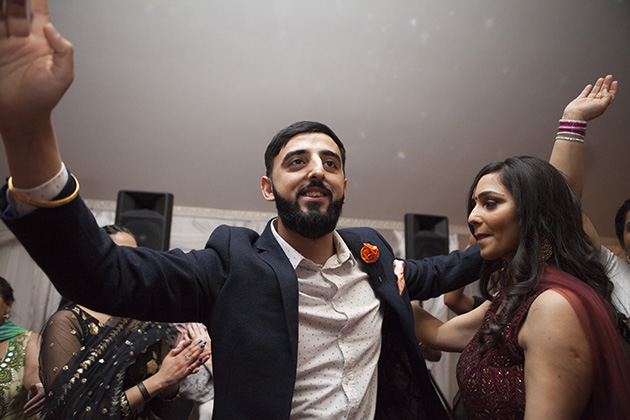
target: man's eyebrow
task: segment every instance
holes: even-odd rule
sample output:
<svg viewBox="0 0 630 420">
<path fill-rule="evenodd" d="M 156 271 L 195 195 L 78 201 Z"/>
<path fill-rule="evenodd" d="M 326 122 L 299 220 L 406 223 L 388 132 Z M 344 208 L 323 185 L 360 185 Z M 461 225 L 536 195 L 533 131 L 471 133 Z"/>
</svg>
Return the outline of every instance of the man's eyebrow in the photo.
<svg viewBox="0 0 630 420">
<path fill-rule="evenodd" d="M 341 162 L 341 157 L 336 153 L 332 151 L 328 150 L 325 150 L 321 152 L 322 155 L 332 157 L 336 159 L 340 162 Z"/>
<path fill-rule="evenodd" d="M 283 165 L 294 156 L 302 155 L 308 153 L 307 150 L 303 149 L 297 149 L 299 150 L 294 150 L 289 152 L 283 157 L 282 161 L 282 165 Z"/>
<path fill-rule="evenodd" d="M 299 149 L 288 152 L 283 158 L 282 163 L 284 165 L 287 161 L 296 156 L 298 156 L 310 153 L 308 150 L 304 149 Z M 320 154 L 325 156 L 332 157 L 336 159 L 340 162 L 341 162 L 341 158 L 338 154 L 333 151 L 329 150 L 325 150 L 320 152 Z"/>
</svg>

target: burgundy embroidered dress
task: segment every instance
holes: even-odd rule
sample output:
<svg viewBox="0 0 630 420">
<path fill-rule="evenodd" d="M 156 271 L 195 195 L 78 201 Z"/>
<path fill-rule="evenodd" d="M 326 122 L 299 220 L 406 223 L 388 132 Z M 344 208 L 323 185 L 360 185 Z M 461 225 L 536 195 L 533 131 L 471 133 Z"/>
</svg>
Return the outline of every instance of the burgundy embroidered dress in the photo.
<svg viewBox="0 0 630 420">
<path fill-rule="evenodd" d="M 457 377 L 462 396 L 470 419 L 523 419 L 525 410 L 524 352 L 518 344 L 518 331 L 533 301 L 545 290 L 552 289 L 560 293 L 569 301 L 576 312 L 586 333 L 591 351 L 594 375 L 592 397 L 581 419 L 630 419 L 630 365 L 615 327 L 605 306 L 595 291 L 584 283 L 566 273 L 554 268 L 547 268 L 535 293 L 518 312 L 503 333 L 504 342 L 481 355 L 478 331 L 462 354 L 457 365 Z M 493 303 L 486 313 L 481 329 L 487 328 L 491 319 L 495 317 L 498 303 Z"/>
</svg>

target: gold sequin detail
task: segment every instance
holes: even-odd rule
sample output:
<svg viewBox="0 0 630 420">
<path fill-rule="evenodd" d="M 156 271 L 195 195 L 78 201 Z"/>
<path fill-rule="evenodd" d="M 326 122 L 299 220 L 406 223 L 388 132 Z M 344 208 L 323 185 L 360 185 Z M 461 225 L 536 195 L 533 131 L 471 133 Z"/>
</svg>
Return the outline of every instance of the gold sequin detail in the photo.
<svg viewBox="0 0 630 420">
<path fill-rule="evenodd" d="M 156 361 L 154 360 L 150 360 L 147 364 L 147 373 L 151 375 L 155 374 L 158 370 L 158 365 Z"/>
</svg>

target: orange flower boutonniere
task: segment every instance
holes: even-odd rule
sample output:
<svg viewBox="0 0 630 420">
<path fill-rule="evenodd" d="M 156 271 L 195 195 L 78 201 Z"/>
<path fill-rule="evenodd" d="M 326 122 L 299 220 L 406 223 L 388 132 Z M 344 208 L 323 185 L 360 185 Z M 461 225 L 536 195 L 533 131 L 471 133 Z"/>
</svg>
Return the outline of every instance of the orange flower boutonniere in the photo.
<svg viewBox="0 0 630 420">
<path fill-rule="evenodd" d="M 379 256 L 379 249 L 375 246 L 368 243 L 364 243 L 360 253 L 361 257 L 364 262 L 369 264 L 374 263 L 378 260 Z"/>
</svg>

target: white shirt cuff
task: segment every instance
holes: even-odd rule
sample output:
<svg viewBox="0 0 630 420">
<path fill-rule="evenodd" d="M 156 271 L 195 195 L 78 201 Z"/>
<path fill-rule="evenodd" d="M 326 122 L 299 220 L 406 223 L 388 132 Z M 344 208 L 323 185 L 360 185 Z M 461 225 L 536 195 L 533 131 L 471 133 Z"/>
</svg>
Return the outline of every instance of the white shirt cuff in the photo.
<svg viewBox="0 0 630 420">
<path fill-rule="evenodd" d="M 39 186 L 33 188 L 27 189 L 13 188 L 20 194 L 31 199 L 42 201 L 51 201 L 60 193 L 65 186 L 68 180 L 68 174 L 64 163 L 62 162 L 61 170 L 52 178 Z M 6 193 L 8 202 L 13 211 L 16 216 L 23 216 L 37 209 L 38 207 L 27 204 L 15 198 L 8 189 Z"/>
</svg>

